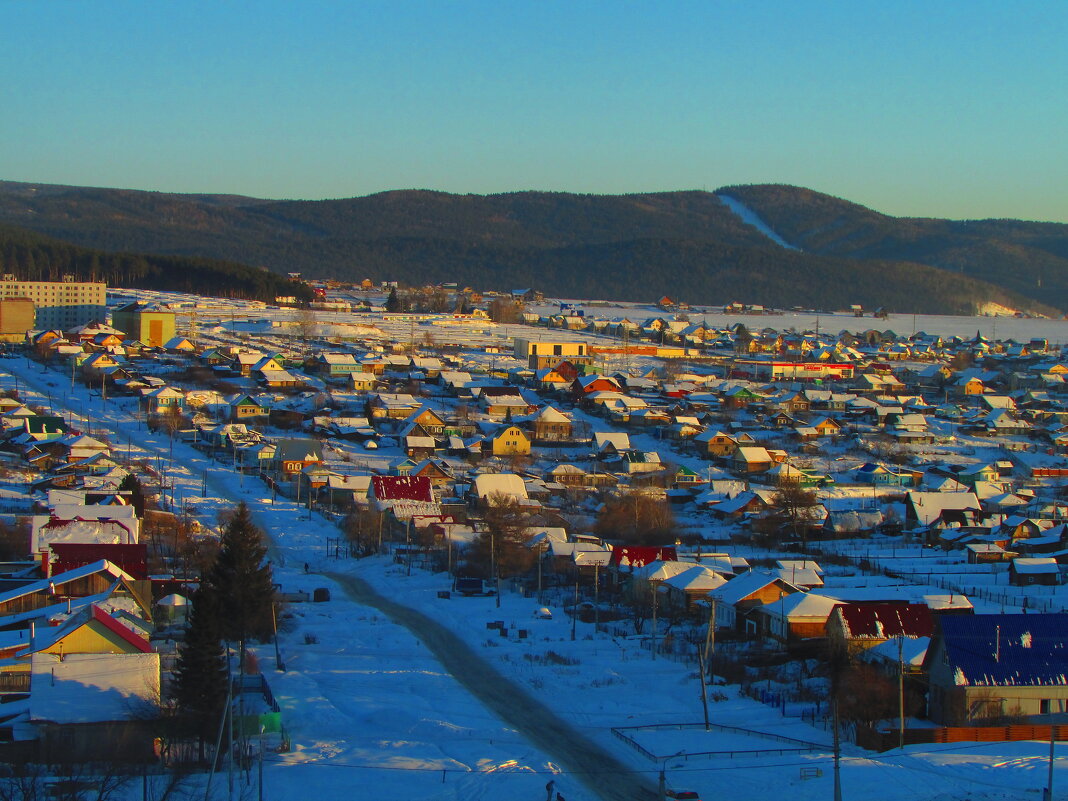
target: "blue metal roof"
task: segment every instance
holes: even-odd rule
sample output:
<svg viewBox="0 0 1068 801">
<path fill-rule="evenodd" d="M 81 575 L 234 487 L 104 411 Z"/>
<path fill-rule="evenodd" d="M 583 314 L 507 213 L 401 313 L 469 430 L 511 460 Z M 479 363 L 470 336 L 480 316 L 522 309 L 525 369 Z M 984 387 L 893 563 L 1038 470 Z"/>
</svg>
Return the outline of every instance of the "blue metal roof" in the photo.
<svg viewBox="0 0 1068 801">
<path fill-rule="evenodd" d="M 955 671 L 955 683 L 961 686 L 1044 686 L 1068 684 L 1068 614 L 993 614 L 984 615 L 941 616 L 939 624 L 950 666 Z"/>
</svg>

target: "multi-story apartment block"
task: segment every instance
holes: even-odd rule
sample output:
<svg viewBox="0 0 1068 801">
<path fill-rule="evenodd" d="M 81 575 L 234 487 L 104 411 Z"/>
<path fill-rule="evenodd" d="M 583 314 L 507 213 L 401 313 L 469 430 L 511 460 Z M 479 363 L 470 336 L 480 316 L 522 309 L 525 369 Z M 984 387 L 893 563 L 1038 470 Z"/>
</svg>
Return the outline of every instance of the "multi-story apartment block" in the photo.
<svg viewBox="0 0 1068 801">
<path fill-rule="evenodd" d="M 561 341 L 536 341 L 523 338 L 513 337 L 515 359 L 527 360 L 529 369 L 543 369 L 547 367 L 553 367 L 565 360 L 577 365 L 593 363 L 593 358 L 589 353 L 587 343 L 583 342 Z"/>
<path fill-rule="evenodd" d="M 33 302 L 36 310 L 35 328 L 64 330 L 96 320 L 104 321 L 106 315 L 106 284 L 102 282 L 76 282 L 72 276 L 65 276 L 60 282 L 16 280 L 15 275 L 5 274 L 0 279 L 0 299 L 11 298 L 26 298 Z"/>
</svg>

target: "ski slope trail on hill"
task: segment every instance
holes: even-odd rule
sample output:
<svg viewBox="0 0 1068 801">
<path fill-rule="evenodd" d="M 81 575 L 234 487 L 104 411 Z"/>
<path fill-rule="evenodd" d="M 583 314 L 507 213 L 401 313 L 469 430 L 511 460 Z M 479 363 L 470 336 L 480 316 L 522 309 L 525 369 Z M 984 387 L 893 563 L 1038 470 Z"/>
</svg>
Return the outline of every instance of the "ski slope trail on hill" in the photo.
<svg viewBox="0 0 1068 801">
<path fill-rule="evenodd" d="M 743 222 L 755 228 L 774 243 L 786 249 L 800 251 L 801 249 L 787 242 L 777 233 L 755 212 L 739 200 L 726 194 L 719 193 L 715 196 Z"/>
</svg>

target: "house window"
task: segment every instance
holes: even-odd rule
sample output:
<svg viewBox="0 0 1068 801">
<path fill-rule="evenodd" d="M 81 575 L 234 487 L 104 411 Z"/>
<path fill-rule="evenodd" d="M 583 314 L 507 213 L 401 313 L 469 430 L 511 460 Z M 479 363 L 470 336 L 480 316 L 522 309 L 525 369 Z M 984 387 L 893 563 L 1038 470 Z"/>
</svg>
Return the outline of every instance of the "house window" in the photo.
<svg viewBox="0 0 1068 801">
<path fill-rule="evenodd" d="M 1039 710 L 1040 714 L 1050 714 L 1051 710 L 1051 699 L 1040 699 L 1040 708 Z"/>
</svg>

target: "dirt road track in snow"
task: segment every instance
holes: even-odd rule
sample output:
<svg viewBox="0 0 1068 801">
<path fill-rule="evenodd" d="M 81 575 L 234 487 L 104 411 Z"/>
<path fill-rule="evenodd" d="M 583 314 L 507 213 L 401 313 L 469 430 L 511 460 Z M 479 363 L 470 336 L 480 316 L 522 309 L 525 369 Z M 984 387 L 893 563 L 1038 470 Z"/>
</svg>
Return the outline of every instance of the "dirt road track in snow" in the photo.
<svg viewBox="0 0 1068 801">
<path fill-rule="evenodd" d="M 557 715 L 498 672 L 455 634 L 426 615 L 385 598 L 360 579 L 352 576 L 329 572 L 324 574 L 338 583 L 352 600 L 377 609 L 418 637 L 457 681 L 492 712 L 565 769 L 570 777 L 580 782 L 605 801 L 652 801 L 658 797 L 653 775 L 634 773 L 628 766 L 561 720 Z"/>
</svg>

